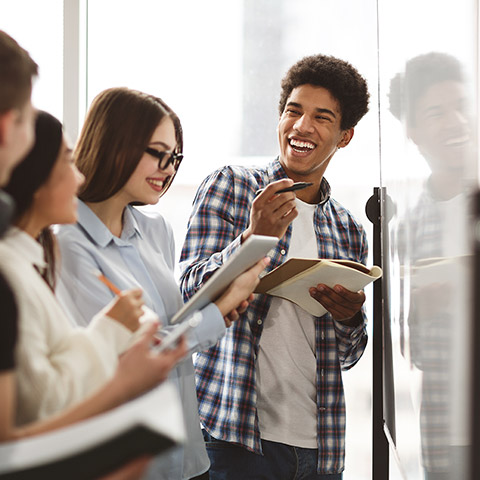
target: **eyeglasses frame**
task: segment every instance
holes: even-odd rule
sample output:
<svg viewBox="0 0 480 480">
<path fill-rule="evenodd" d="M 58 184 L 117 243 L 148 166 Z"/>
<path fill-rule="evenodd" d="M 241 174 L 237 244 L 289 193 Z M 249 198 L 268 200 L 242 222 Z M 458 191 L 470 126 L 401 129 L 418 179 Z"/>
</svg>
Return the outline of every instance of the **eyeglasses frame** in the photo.
<svg viewBox="0 0 480 480">
<path fill-rule="evenodd" d="M 155 149 L 150 147 L 146 147 L 145 152 L 149 154 L 158 159 L 158 169 L 165 170 L 171 163 L 175 170 L 177 171 L 184 157 L 183 153 L 179 153 L 166 151 L 159 151 Z M 162 161 L 166 163 L 162 166 Z M 165 157 L 168 157 L 165 162 Z"/>
</svg>

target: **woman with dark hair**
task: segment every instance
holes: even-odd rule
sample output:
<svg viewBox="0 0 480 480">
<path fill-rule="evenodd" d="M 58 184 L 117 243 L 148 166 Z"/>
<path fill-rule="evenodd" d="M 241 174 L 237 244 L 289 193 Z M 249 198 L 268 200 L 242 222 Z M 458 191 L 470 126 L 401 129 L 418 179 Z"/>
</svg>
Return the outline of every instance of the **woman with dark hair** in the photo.
<svg viewBox="0 0 480 480">
<path fill-rule="evenodd" d="M 113 88 L 100 93 L 92 103 L 74 153 L 76 164 L 86 179 L 79 193 L 79 219 L 77 224 L 61 228 L 58 237 L 62 253 L 62 264 L 60 288 L 63 301 L 81 325 L 89 321 L 91 312 L 110 299 L 112 295 L 107 288 L 95 288 L 89 272 L 94 268 L 102 272 L 121 288 L 141 287 L 143 291 L 146 305 L 156 312 L 167 329 L 168 321 L 184 304 L 174 277 L 174 241 L 171 227 L 160 214 L 145 213 L 133 205 L 155 204 L 170 186 L 182 159 L 183 136 L 179 119 L 171 109 L 159 98 L 126 88 Z M 183 448 L 158 458 L 149 471 L 150 478 L 174 480 L 187 479 L 206 473 L 209 465 L 199 422 L 192 361 L 190 356 L 173 370 L 170 376 L 176 383 L 182 398 L 187 435 L 187 440 Z M 267 261 L 263 259 L 254 267 L 238 277 L 218 300 L 201 310 L 202 322 L 186 337 L 191 353 L 207 348 L 221 340 L 228 326 L 248 304 L 248 300 Z"/>
<path fill-rule="evenodd" d="M 36 140 L 32 150 L 16 168 L 5 190 L 12 196 L 17 206 L 13 225 L 0 242 L 0 270 L 7 279 L 15 297 L 17 308 L 18 338 L 12 338 L 12 344 L 16 341 L 15 368 L 2 375 L 0 385 L 0 441 L 33 434 L 71 423 L 113 407 L 159 383 L 173 366 L 185 353 L 185 347 L 153 358 L 149 349 L 155 330 L 153 325 L 144 338 L 128 350 L 119 364 L 119 354 L 125 351 L 139 325 L 139 319 L 143 313 L 142 291 L 138 289 L 123 292 L 98 314 L 88 328 L 74 328 L 56 300 L 53 290 L 55 249 L 49 225 L 75 221 L 77 205 L 76 193 L 84 178 L 73 165 L 71 151 L 64 140 L 61 123 L 46 112 L 38 112 L 35 128 Z M 73 409 L 43 423 L 29 424 L 60 412 L 68 407 Z"/>
</svg>

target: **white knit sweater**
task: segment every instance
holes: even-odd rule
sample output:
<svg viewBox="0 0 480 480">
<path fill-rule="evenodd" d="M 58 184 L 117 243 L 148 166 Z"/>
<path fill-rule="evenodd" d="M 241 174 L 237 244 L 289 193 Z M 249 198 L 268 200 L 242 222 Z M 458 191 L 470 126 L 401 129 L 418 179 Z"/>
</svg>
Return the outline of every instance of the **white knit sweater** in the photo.
<svg viewBox="0 0 480 480">
<path fill-rule="evenodd" d="M 87 328 L 74 327 L 57 301 L 53 293 L 33 266 L 44 268 L 43 251 L 41 247 L 31 236 L 16 228 L 12 228 L 0 242 L 0 268 L 9 282 L 15 294 L 19 315 L 18 319 L 19 335 L 16 350 L 16 369 L 17 389 L 16 424 L 20 425 L 49 416 L 83 399 L 103 384 L 113 373 L 117 365 L 119 353 L 123 351 L 132 336 L 131 332 L 123 326 L 100 312 Z"/>
</svg>

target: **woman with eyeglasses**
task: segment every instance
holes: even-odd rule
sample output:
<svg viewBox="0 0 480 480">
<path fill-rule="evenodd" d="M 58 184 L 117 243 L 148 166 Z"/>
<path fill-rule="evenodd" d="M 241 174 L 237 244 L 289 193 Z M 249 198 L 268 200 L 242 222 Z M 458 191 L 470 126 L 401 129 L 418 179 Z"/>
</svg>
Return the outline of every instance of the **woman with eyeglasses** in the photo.
<svg viewBox="0 0 480 480">
<path fill-rule="evenodd" d="M 159 98 L 137 91 L 124 88 L 113 88 L 102 92 L 94 100 L 90 108 L 74 152 L 76 166 L 86 178 L 79 192 L 79 219 L 76 225 L 62 227 L 57 235 L 63 257 L 58 292 L 64 304 L 80 325 L 88 322 L 92 312 L 109 300 L 113 295 L 108 288 L 99 284 L 91 270 L 99 270 L 121 289 L 138 287 L 143 290 L 145 304 L 157 314 L 164 325 L 181 308 L 183 301 L 174 276 L 174 242 L 172 228 L 160 214 L 143 211 L 136 206 L 156 204 L 172 183 L 182 158 L 183 136 L 180 122 L 176 114 Z M 200 427 L 192 361 L 189 355 L 169 376 L 177 385 L 182 399 L 187 437 L 184 446 L 155 460 L 146 478 L 175 480 L 194 478 L 208 471 L 209 464 Z M 218 300 L 201 310 L 202 322 L 187 335 L 187 345 L 192 353 L 210 347 L 222 338 L 226 329 L 248 305 L 248 301 L 268 260 L 264 259 L 236 279 Z"/>
</svg>

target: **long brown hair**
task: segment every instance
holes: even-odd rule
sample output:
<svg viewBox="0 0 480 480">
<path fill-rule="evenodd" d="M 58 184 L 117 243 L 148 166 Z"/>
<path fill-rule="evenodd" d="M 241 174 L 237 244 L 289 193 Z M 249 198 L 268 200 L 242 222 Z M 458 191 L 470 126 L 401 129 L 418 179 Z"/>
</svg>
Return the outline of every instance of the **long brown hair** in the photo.
<svg viewBox="0 0 480 480">
<path fill-rule="evenodd" d="M 181 152 L 183 148 L 183 136 L 181 124 L 176 114 L 161 99 L 136 90 L 125 88 L 112 88 L 101 92 L 93 101 L 90 107 L 74 152 L 74 156 L 77 167 L 86 179 L 79 192 L 79 198 L 88 202 L 98 202 L 108 199 L 120 190 L 131 176 L 141 159 L 156 128 L 163 118 L 170 117 L 174 124 L 177 144 L 175 152 Z M 163 193 L 168 189 L 174 176 L 172 175 L 165 186 Z"/>
</svg>

